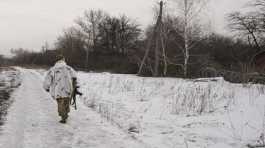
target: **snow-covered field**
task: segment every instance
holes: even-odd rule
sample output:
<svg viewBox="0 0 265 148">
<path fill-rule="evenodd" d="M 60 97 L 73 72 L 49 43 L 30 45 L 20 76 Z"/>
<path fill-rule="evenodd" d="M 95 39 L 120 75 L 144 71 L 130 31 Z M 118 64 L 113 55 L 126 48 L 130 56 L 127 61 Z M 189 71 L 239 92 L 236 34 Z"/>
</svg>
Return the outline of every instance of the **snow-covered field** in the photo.
<svg viewBox="0 0 265 148">
<path fill-rule="evenodd" d="M 123 75 L 104 73 L 87 73 L 79 72 L 79 78 L 81 87 L 84 94 L 83 98 L 86 105 L 93 108 L 107 120 L 120 128 L 125 132 L 131 132 L 135 138 L 141 141 L 150 147 L 165 148 L 205 148 L 222 148 L 227 147 L 240 148 L 245 147 L 248 143 L 255 144 L 264 143 L 265 121 L 265 85 L 252 85 L 232 84 L 225 81 L 221 78 L 188 80 L 168 78 L 144 78 L 131 75 Z"/>
<path fill-rule="evenodd" d="M 37 147 L 50 148 L 117 148 L 119 147 L 144 148 L 239 148 L 246 147 L 247 144 L 261 144 L 265 143 L 264 137 L 265 129 L 265 85 L 237 84 L 232 84 L 225 81 L 221 78 L 188 80 L 169 78 L 146 78 L 129 75 L 124 75 L 104 73 L 90 73 L 78 72 L 79 85 L 81 86 L 80 90 L 84 95 L 78 99 L 78 111 L 72 110 L 70 116 L 69 122 L 65 125 L 58 123 L 59 118 L 56 111 L 56 104 L 42 88 L 42 83 L 45 72 L 44 70 L 31 70 L 18 68 L 21 72 L 22 84 L 12 95 L 15 101 L 9 111 L 6 122 L 0 135 L 0 147 L 15 148 L 33 148 Z"/>
</svg>

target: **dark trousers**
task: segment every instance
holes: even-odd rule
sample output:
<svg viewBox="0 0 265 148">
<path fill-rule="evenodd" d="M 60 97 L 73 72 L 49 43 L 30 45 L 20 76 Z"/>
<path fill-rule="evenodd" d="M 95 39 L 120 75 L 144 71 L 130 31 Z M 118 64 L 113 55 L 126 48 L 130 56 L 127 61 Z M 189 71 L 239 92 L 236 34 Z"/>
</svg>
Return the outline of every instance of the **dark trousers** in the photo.
<svg viewBox="0 0 265 148">
<path fill-rule="evenodd" d="M 57 99 L 58 108 L 58 112 L 59 116 L 61 116 L 63 120 L 66 120 L 68 116 L 68 114 L 70 111 L 70 98 L 57 98 L 56 101 Z"/>
</svg>

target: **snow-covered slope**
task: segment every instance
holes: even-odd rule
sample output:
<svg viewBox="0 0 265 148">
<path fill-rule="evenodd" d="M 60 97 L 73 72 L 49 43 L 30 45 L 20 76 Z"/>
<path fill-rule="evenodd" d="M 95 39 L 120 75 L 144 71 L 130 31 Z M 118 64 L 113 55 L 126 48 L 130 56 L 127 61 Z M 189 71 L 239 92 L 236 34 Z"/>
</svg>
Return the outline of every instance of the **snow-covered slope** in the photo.
<svg viewBox="0 0 265 148">
<path fill-rule="evenodd" d="M 199 148 L 197 147 L 218 148 L 230 147 L 240 148 L 244 147 L 249 143 L 260 143 L 264 142 L 264 136 L 261 134 L 265 132 L 265 87 L 262 85 L 250 85 L 232 84 L 225 81 L 221 78 L 209 79 L 188 80 L 169 78 L 143 78 L 130 75 L 122 75 L 103 73 L 87 73 L 79 72 L 79 79 L 82 93 L 84 92 L 83 98 L 87 106 L 92 107 L 106 119 L 126 132 L 131 131 L 134 133 L 134 137 L 151 147 L 166 148 Z"/>
</svg>

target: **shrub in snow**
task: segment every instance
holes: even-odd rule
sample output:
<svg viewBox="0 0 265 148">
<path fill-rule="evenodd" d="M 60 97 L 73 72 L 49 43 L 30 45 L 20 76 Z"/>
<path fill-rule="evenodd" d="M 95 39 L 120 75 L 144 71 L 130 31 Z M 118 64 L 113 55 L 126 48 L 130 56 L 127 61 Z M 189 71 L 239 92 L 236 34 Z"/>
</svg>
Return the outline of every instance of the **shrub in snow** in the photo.
<svg viewBox="0 0 265 148">
<path fill-rule="evenodd" d="M 233 91 L 232 92 L 229 88 L 222 86 L 226 84 L 212 82 L 204 83 L 198 83 L 189 82 L 178 85 L 175 89 L 175 93 L 172 97 L 170 103 L 172 107 L 170 111 L 174 114 L 181 114 L 186 113 L 184 114 L 208 113 L 213 112 L 219 109 L 228 107 L 234 98 L 235 95 Z"/>
<path fill-rule="evenodd" d="M 132 132 L 139 132 L 139 127 L 140 129 L 139 123 L 133 112 L 128 110 L 124 105 L 120 103 L 116 103 L 111 101 L 105 100 L 98 100 L 100 101 L 96 102 L 95 103 L 94 109 L 104 117 L 104 118 L 112 123 L 117 125 L 117 126 L 125 131 Z"/>
</svg>

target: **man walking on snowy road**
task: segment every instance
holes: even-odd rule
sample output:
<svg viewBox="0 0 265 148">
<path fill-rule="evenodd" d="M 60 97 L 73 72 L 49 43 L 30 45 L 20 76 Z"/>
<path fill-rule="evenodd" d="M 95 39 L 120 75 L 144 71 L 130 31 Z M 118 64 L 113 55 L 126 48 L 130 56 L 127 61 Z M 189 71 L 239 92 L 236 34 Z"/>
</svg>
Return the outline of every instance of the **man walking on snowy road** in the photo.
<svg viewBox="0 0 265 148">
<path fill-rule="evenodd" d="M 66 64 L 65 59 L 62 55 L 59 55 L 56 63 L 47 73 L 46 77 L 45 78 L 43 86 L 46 91 L 50 93 L 53 98 L 56 99 L 58 106 L 58 111 L 59 115 L 62 118 L 60 122 L 65 124 L 68 117 L 68 113 L 70 112 L 70 102 L 73 91 L 74 85 L 76 85 L 76 79 L 77 81 L 76 72 L 71 67 Z"/>
</svg>

